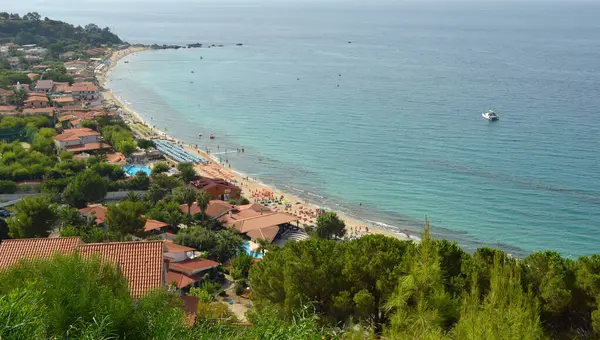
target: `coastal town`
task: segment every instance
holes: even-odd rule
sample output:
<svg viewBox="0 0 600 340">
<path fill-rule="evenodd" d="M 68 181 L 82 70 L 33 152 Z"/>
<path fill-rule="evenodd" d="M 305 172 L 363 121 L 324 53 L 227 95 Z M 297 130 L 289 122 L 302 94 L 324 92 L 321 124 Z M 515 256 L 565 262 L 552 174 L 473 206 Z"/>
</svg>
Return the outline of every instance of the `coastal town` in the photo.
<svg viewBox="0 0 600 340">
<path fill-rule="evenodd" d="M 109 46 L 105 44 L 83 50 L 55 53 L 47 48 L 33 44 L 19 45 L 8 41 L 0 46 L 0 58 L 5 64 L 6 80 L 0 90 L 0 147 L 5 167 L 8 152 L 27 154 L 42 152 L 54 166 L 37 171 L 15 169 L 1 174 L 0 194 L 17 198 L 1 207 L 5 220 L 15 219 L 22 202 L 53 195 L 57 202 L 66 202 L 70 207 L 60 206 L 58 216 L 69 208 L 81 225 L 49 224 L 46 230 L 10 230 L 10 238 L 0 244 L 0 269 L 16 264 L 19 260 L 59 253 L 97 253 L 117 263 L 128 280 L 132 297 L 140 296 L 154 289 L 165 287 L 181 296 L 192 321 L 200 299 L 189 292 L 207 285 L 222 287 L 209 291 L 215 298 L 209 303 L 226 305 L 235 320 L 246 321 L 245 312 L 253 306 L 249 296 L 252 290 L 247 281 L 248 268 L 273 247 L 284 248 L 287 242 L 305 240 L 314 232 L 328 237 L 356 239 L 373 231 L 355 221 L 346 224 L 336 215 L 297 197 L 277 191 L 232 171 L 208 153 L 179 141 L 147 124 L 140 116 L 123 105 L 107 86 L 109 70 L 123 58 L 131 54 L 164 47 L 121 44 Z M 203 243 L 194 239 L 197 228 L 227 235 L 231 244 L 222 254 L 211 254 Z M 118 217 L 124 208 L 134 212 L 138 216 Z M 83 188 L 71 189 L 70 182 L 80 181 Z M 182 48 L 200 48 L 200 43 Z M 243 254 L 247 260 L 237 260 Z M 317 231 L 319 223 L 325 226 Z"/>
<path fill-rule="evenodd" d="M 244 48 L 248 45 L 192 42 L 184 45 L 126 43 L 108 27 L 74 25 L 32 12 L 23 14 L 0 12 L 0 339 L 415 339 L 600 339 L 600 255 L 573 258 L 552 250 L 535 251 L 519 258 L 502 250 L 500 243 L 468 251 L 452 240 L 432 238 L 428 217 L 424 216 L 422 235 L 418 237 L 403 231 L 389 231 L 382 223 L 360 221 L 361 213 L 347 215 L 270 186 L 232 168 L 217 152 L 178 138 L 144 120 L 145 112 L 134 112 L 108 85 L 112 67 L 136 62 L 134 55 L 165 49 Z M 220 136 L 207 130 L 203 140 L 219 142 Z M 251 153 L 245 148 L 232 151 L 243 157 Z M 358 42 L 352 48 L 366 48 Z M 340 169 L 339 176 L 350 176 Z M 344 36 L 343 45 L 351 44 Z"/>
</svg>

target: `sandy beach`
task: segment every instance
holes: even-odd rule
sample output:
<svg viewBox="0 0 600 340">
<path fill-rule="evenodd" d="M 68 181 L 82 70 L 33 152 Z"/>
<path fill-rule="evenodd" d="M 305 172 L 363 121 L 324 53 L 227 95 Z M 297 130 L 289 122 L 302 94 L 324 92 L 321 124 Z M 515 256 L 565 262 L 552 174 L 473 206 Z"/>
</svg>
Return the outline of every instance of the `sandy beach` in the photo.
<svg viewBox="0 0 600 340">
<path fill-rule="evenodd" d="M 109 105 L 116 105 L 121 108 L 123 117 L 137 134 L 147 138 L 166 138 L 181 145 L 189 151 L 211 161 L 208 165 L 197 165 L 196 170 L 200 175 L 213 178 L 218 177 L 226 179 L 238 185 L 242 190 L 242 195 L 252 202 L 258 201 L 263 197 L 272 197 L 278 199 L 282 197 L 282 204 L 273 204 L 269 206 L 272 210 L 290 213 L 299 216 L 302 224 L 313 225 L 316 220 L 316 211 L 319 207 L 310 203 L 300 197 L 273 188 L 263 183 L 248 178 L 243 173 L 219 164 L 218 160 L 203 151 L 186 144 L 152 127 L 136 112 L 127 107 L 107 86 L 107 82 L 110 71 L 117 63 L 121 59 L 131 54 L 144 51 L 149 49 L 142 47 L 132 47 L 125 50 L 115 51 L 110 58 L 110 64 L 95 76 L 102 88 L 101 93 L 105 102 Z M 338 216 L 346 223 L 347 236 L 351 237 L 359 235 L 372 234 L 381 234 L 406 240 L 416 238 L 404 233 L 397 233 L 375 227 L 368 223 L 357 220 L 337 211 Z"/>
</svg>

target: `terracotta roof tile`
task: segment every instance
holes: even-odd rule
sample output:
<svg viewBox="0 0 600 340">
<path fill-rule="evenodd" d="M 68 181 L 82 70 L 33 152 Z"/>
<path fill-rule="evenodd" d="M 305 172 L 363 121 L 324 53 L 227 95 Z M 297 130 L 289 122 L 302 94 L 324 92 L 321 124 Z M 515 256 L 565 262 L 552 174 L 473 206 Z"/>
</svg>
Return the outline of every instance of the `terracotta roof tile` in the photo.
<svg viewBox="0 0 600 340">
<path fill-rule="evenodd" d="M 255 230 L 261 229 L 295 221 L 297 221 L 299 218 L 289 214 L 283 213 L 272 213 L 268 214 L 264 214 L 233 222 L 230 226 L 235 227 L 238 231 L 242 233 L 246 233 L 250 231 Z"/>
<path fill-rule="evenodd" d="M 185 287 L 202 279 L 199 275 L 188 275 L 169 270 L 168 269 L 166 276 L 165 284 L 170 284 L 176 281 L 177 288 L 181 289 Z"/>
<path fill-rule="evenodd" d="M 98 253 L 103 259 L 115 262 L 118 266 L 125 277 L 128 279 L 130 292 L 133 297 L 138 297 L 146 293 L 151 290 L 161 287 L 163 283 L 163 267 L 164 263 L 163 254 L 163 241 L 151 241 L 149 242 L 123 242 L 92 244 L 85 244 L 78 247 L 78 252 L 84 256 L 89 256 Z"/>
<path fill-rule="evenodd" d="M 93 143 L 89 143 L 78 145 L 76 145 L 66 146 L 66 150 L 70 152 L 80 152 L 96 150 L 105 149 L 109 149 L 112 147 L 108 144 L 104 143 L 91 142 Z"/>
<path fill-rule="evenodd" d="M 147 219 L 144 227 L 144 231 L 147 232 L 152 230 L 156 230 L 165 227 L 169 226 L 168 225 L 167 223 L 160 221 L 157 220 Z"/>
<path fill-rule="evenodd" d="M 165 246 L 166 252 L 175 253 L 193 251 L 197 251 L 197 249 L 180 245 L 174 243 L 170 240 L 165 240 Z"/>
<path fill-rule="evenodd" d="M 96 218 L 96 223 L 100 224 L 104 222 L 105 215 L 107 211 L 106 207 L 102 205 L 97 204 L 95 205 L 89 205 L 85 208 L 79 209 L 79 213 L 86 215 L 90 215 L 94 214 Z"/>
<path fill-rule="evenodd" d="M 46 108 L 33 108 L 25 109 L 23 110 L 23 114 L 33 115 L 37 115 L 44 114 L 49 115 L 53 113 L 54 112 L 54 108 L 52 107 L 48 107 Z"/>
<path fill-rule="evenodd" d="M 74 128 L 72 129 L 67 129 L 61 134 L 54 136 L 54 140 L 61 141 L 71 141 L 78 140 L 82 137 L 87 136 L 100 136 L 100 133 L 88 128 Z"/>
<path fill-rule="evenodd" d="M 39 238 L 17 239 L 8 239 L 3 241 L 0 245 L 0 269 L 15 264 L 21 259 L 25 258 L 48 257 L 56 252 L 67 253 L 73 252 L 81 241 L 78 237 L 71 237 L 67 238 Z"/>
<path fill-rule="evenodd" d="M 0 106 L 0 112 L 7 112 L 16 110 L 18 108 L 15 106 L 10 105 L 6 105 L 4 106 Z"/>
<path fill-rule="evenodd" d="M 277 235 L 279 231 L 279 226 L 277 225 L 278 226 L 274 226 L 253 230 L 246 233 L 247 236 L 254 240 L 261 239 L 261 238 L 271 242 L 274 240 Z"/>
<path fill-rule="evenodd" d="M 184 261 L 178 262 L 171 262 L 169 265 L 169 270 L 175 271 L 189 275 L 193 275 L 205 270 L 219 266 L 219 263 L 211 260 L 199 258 L 189 259 Z"/>
<path fill-rule="evenodd" d="M 208 206 L 206 211 L 206 215 L 212 218 L 216 218 L 221 216 L 226 213 L 230 210 L 234 208 L 234 206 L 224 201 L 220 200 L 211 200 Z M 199 213 L 200 209 L 198 208 L 197 203 L 194 203 L 190 210 L 192 215 Z M 180 205 L 180 210 L 185 213 L 189 212 L 187 204 Z"/>
</svg>

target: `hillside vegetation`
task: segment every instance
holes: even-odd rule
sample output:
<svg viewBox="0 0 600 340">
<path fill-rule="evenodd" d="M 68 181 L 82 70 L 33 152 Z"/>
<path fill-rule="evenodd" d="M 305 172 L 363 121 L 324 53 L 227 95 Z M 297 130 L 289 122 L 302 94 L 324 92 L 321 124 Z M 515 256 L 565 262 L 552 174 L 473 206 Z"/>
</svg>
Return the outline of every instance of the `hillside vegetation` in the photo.
<svg viewBox="0 0 600 340">
<path fill-rule="evenodd" d="M 0 12 L 0 43 L 4 43 L 11 42 L 19 45 L 36 44 L 48 48 L 54 53 L 60 53 L 66 51 L 73 51 L 93 47 L 97 47 L 104 44 L 110 45 L 121 44 L 122 40 L 107 27 L 103 28 L 91 23 L 83 27 L 70 24 L 60 21 L 52 20 L 47 17 L 42 19 L 39 14 L 35 12 L 27 14 L 21 17 L 17 14 L 11 14 L 4 12 Z"/>
</svg>

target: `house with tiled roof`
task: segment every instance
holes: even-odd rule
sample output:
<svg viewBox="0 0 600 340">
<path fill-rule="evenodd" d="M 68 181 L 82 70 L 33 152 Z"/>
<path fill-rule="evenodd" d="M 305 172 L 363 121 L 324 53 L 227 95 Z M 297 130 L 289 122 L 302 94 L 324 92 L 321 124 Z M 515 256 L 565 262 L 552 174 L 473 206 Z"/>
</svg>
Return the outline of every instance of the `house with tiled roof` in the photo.
<svg viewBox="0 0 600 340">
<path fill-rule="evenodd" d="M 60 152 L 65 150 L 73 153 L 86 152 L 92 152 L 104 149 L 111 149 L 110 145 L 103 142 L 100 133 L 88 128 L 75 128 L 62 131 L 64 132 L 53 137 L 57 151 Z"/>
<path fill-rule="evenodd" d="M 36 92 L 49 93 L 53 91 L 54 83 L 52 80 L 38 80 L 35 85 L 34 89 Z"/>
<path fill-rule="evenodd" d="M 105 218 L 108 208 L 102 205 L 98 204 L 91 204 L 86 207 L 78 210 L 79 212 L 85 215 L 92 216 L 96 217 L 96 223 L 100 224 L 104 223 Z M 144 226 L 144 232 L 163 232 L 169 225 L 164 222 L 152 219 L 146 219 L 146 222 Z"/>
<path fill-rule="evenodd" d="M 36 73 L 31 73 L 27 74 L 28 78 L 33 81 L 36 77 L 40 76 L 40 74 Z"/>
<path fill-rule="evenodd" d="M 235 199 L 239 198 L 241 193 L 241 189 L 235 185 L 223 179 L 217 178 L 210 178 L 204 177 L 197 180 L 190 182 L 190 184 L 193 188 L 197 190 L 201 190 L 205 191 L 209 193 L 213 199 L 226 201 L 230 199 Z"/>
<path fill-rule="evenodd" d="M 59 54 L 59 59 L 64 60 L 72 60 L 74 53 L 70 51 L 68 52 L 67 52 Z"/>
<path fill-rule="evenodd" d="M 20 64 L 20 61 L 18 57 L 11 57 L 7 58 L 8 63 L 11 68 L 18 68 Z"/>
<path fill-rule="evenodd" d="M 85 244 L 78 237 L 58 238 L 38 238 L 5 240 L 0 243 L 0 269 L 6 268 L 17 263 L 23 259 L 47 258 L 58 252 L 59 253 L 67 254 L 76 252 L 85 257 L 99 255 L 102 260 L 111 262 L 117 265 L 123 275 L 127 279 L 130 292 L 133 297 L 139 297 L 150 291 L 164 286 L 168 262 L 163 258 L 163 241 L 137 242 L 116 242 L 93 244 Z"/>
<path fill-rule="evenodd" d="M 235 208 L 235 206 L 224 201 L 220 200 L 211 200 L 205 212 L 207 217 L 214 219 L 218 218 L 222 216 L 231 210 Z M 201 212 L 196 202 L 190 207 L 190 212 L 192 216 Z M 183 212 L 187 214 L 188 212 L 188 204 L 181 204 L 179 209 Z"/>
<path fill-rule="evenodd" d="M 1 88 L 0 89 L 0 104 L 7 104 L 10 96 L 14 93 L 13 92 L 12 90 L 8 90 Z"/>
<path fill-rule="evenodd" d="M 24 115 L 41 115 L 52 116 L 54 113 L 54 108 L 52 107 L 43 107 L 41 108 L 27 108 L 22 111 L 23 116 Z"/>
<path fill-rule="evenodd" d="M 81 244 L 76 250 L 83 256 L 92 256 L 97 253 L 104 260 L 116 263 L 123 275 L 128 279 L 128 283 L 130 294 L 134 297 L 140 297 L 146 293 L 164 286 L 167 268 L 166 262 L 163 256 L 163 241 L 150 241 L 146 242 L 117 242 L 90 244 Z"/>
<path fill-rule="evenodd" d="M 49 101 L 45 94 L 41 93 L 32 93 L 28 95 L 28 97 L 24 102 L 24 107 L 29 108 L 45 108 L 49 106 Z"/>
<path fill-rule="evenodd" d="M 4 113 L 13 112 L 17 109 L 17 107 L 12 105 L 4 105 L 0 106 L 0 113 Z"/>
<path fill-rule="evenodd" d="M 80 238 L 76 237 L 69 237 L 67 238 L 38 238 L 16 239 L 9 239 L 3 240 L 0 244 L 0 270 L 15 264 L 21 259 L 40 258 L 46 258 L 57 252 L 65 254 L 73 252 L 81 242 Z"/>
<path fill-rule="evenodd" d="M 71 105 L 75 102 L 74 98 L 70 95 L 63 95 L 65 96 L 61 96 L 52 98 L 52 102 L 58 105 L 58 106 L 67 105 Z"/>
<path fill-rule="evenodd" d="M 92 84 L 88 83 L 74 83 L 70 88 L 70 92 L 73 98 L 77 100 L 84 100 L 88 101 L 95 100 L 99 98 L 99 92 L 98 87 Z"/>
</svg>

